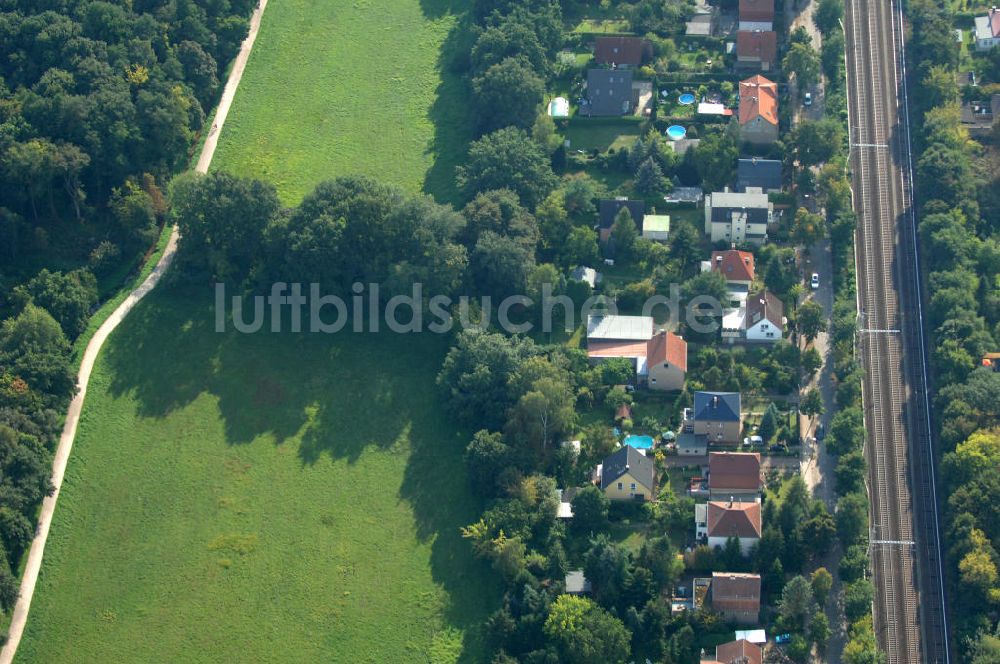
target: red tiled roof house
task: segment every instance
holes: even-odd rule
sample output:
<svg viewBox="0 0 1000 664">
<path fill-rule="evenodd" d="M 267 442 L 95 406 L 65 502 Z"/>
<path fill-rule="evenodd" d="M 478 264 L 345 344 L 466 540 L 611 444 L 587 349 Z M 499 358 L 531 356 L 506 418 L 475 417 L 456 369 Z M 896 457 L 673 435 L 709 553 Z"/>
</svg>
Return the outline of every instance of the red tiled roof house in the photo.
<svg viewBox="0 0 1000 664">
<path fill-rule="evenodd" d="M 727 572 L 713 572 L 710 590 L 710 600 L 712 609 L 722 615 L 727 621 L 740 624 L 756 624 L 759 618 L 761 590 L 761 577 L 756 574 L 735 573 Z"/>
<path fill-rule="evenodd" d="M 739 20 L 738 31 L 751 31 L 755 30 L 766 31 L 772 31 L 775 14 L 775 0 L 739 0 Z"/>
<path fill-rule="evenodd" d="M 777 37 L 775 31 L 747 30 L 739 30 L 737 34 L 736 48 L 737 58 L 737 67 L 747 69 L 758 69 L 762 71 L 770 71 L 777 61 Z"/>
<path fill-rule="evenodd" d="M 648 385 L 650 389 L 661 390 L 683 390 L 687 369 L 687 342 L 672 332 L 663 331 L 653 336 L 647 343 L 646 357 L 648 376 Z"/>
<path fill-rule="evenodd" d="M 653 59 L 653 45 L 645 39 L 637 37 L 617 36 L 597 37 L 595 43 L 594 60 L 599 64 L 638 66 Z"/>
<path fill-rule="evenodd" d="M 712 452 L 709 456 L 709 498 L 715 500 L 758 501 L 763 484 L 760 453 Z"/>
<path fill-rule="evenodd" d="M 778 93 L 776 84 L 763 76 L 758 74 L 739 83 L 739 117 L 740 133 L 743 140 L 757 144 L 773 143 L 778 137 Z"/>
<path fill-rule="evenodd" d="M 726 250 L 724 251 L 713 251 L 711 259 L 711 270 L 720 273 L 725 277 L 727 284 L 744 286 L 749 288 L 755 277 L 755 265 L 753 253 L 736 250 Z"/>
<path fill-rule="evenodd" d="M 701 664 L 763 664 L 763 650 L 760 646 L 745 639 L 741 639 L 716 646 L 715 660 L 703 660 Z"/>
</svg>

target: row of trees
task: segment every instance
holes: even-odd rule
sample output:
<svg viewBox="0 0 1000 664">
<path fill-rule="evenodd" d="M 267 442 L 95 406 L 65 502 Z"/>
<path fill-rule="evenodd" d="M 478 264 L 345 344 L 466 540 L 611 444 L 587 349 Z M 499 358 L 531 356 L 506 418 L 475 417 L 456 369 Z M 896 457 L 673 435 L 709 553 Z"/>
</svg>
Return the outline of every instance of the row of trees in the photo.
<svg viewBox="0 0 1000 664">
<path fill-rule="evenodd" d="M 1000 414 L 995 405 L 1000 397 L 1000 373 L 977 367 L 984 352 L 996 350 L 1000 332 L 1000 224 L 992 191 L 998 184 L 997 173 L 974 167 L 977 150 L 960 124 L 960 95 L 955 76 L 959 61 L 959 46 L 945 34 L 952 24 L 951 7 L 921 0 L 909 4 L 913 35 L 908 47 L 915 131 L 918 153 L 916 168 L 921 253 L 926 276 L 927 318 L 932 334 L 932 366 L 937 389 L 935 404 L 943 457 L 941 474 L 947 497 L 945 525 L 952 620 L 962 661 L 993 661 L 999 647 L 994 634 L 1000 617 L 1000 524 L 994 510 L 982 508 L 1000 499 L 1000 490 L 995 471 L 1000 454 Z"/>
<path fill-rule="evenodd" d="M 842 604 L 848 625 L 848 640 L 842 653 L 842 661 L 852 664 L 863 664 L 884 661 L 884 654 L 879 651 L 873 629 L 871 606 L 874 589 L 869 579 L 868 560 L 869 506 L 865 483 L 867 468 L 863 450 L 865 435 L 861 398 L 862 371 L 854 354 L 857 317 L 853 246 L 856 218 L 852 208 L 851 192 L 846 167 L 847 109 L 842 0 L 820 0 L 813 19 L 822 35 L 821 67 L 824 75 L 825 115 L 824 120 L 802 124 L 797 130 L 796 156 L 803 165 L 820 167 L 815 182 L 817 197 L 825 212 L 824 225 L 831 244 L 834 295 L 833 318 L 825 323 L 836 385 L 835 400 L 838 409 L 831 419 L 823 442 L 827 452 L 836 459 L 835 486 L 838 497 L 835 514 L 837 537 L 843 552 L 838 571 L 843 587 Z"/>
</svg>

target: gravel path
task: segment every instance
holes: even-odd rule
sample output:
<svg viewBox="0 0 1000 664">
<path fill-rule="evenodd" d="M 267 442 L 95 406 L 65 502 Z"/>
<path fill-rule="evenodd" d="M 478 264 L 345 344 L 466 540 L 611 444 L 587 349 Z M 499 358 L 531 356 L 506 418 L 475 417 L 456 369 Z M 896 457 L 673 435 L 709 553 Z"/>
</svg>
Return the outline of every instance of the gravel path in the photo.
<svg viewBox="0 0 1000 664">
<path fill-rule="evenodd" d="M 177 248 L 178 231 L 174 228 L 159 262 L 143 283 L 134 290 L 100 327 L 87 345 L 77 378 L 78 390 L 69 406 L 64 426 L 54 458 L 51 482 L 55 491 L 44 499 L 39 515 L 35 536 L 31 544 L 20 587 L 19 596 L 13 611 L 7 641 L 0 653 L 0 664 L 11 664 L 23 634 L 42 562 L 45 545 L 86 395 L 89 379 L 98 355 L 106 339 L 131 310 L 159 281 L 173 260 Z M 216 111 L 215 119 L 198 160 L 196 171 L 204 173 L 208 170 L 224 123 L 258 32 L 267 0 L 260 1 L 252 16 L 248 34 L 235 60 Z"/>
</svg>

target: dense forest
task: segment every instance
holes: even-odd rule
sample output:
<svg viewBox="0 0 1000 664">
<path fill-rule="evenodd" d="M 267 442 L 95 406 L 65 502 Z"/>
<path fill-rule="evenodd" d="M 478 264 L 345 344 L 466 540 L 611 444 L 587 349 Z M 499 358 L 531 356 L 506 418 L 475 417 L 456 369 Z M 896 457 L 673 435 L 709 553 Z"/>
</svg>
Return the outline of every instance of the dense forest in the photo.
<svg viewBox="0 0 1000 664">
<path fill-rule="evenodd" d="M 928 325 L 932 331 L 932 360 L 936 385 L 935 412 L 943 458 L 940 471 L 945 491 L 944 538 L 953 626 L 961 661 L 992 662 L 1000 660 L 1000 640 L 995 636 L 1000 607 L 1000 521 L 996 505 L 1000 497 L 1000 481 L 996 472 L 1000 459 L 1000 373 L 979 365 L 985 353 L 998 350 L 1000 335 L 1000 218 L 997 195 L 1000 173 L 994 166 L 1000 139 L 997 128 L 980 143 L 971 140 L 960 120 L 960 105 L 965 96 L 976 92 L 961 89 L 956 79 L 960 61 L 959 49 L 952 36 L 952 15 L 936 2 L 917 0 L 908 4 L 913 36 L 908 44 L 913 114 L 920 238 L 928 307 Z"/>
<path fill-rule="evenodd" d="M 220 75 L 245 36 L 252 4 L 245 0 L 211 2 L 143 0 L 126 3 L 69 0 L 45 2 L 0 1 L 0 305 L 5 319 L 0 324 L 0 551 L 0 609 L 9 610 L 17 596 L 17 581 L 12 572 L 33 536 L 37 505 L 50 488 L 51 457 L 75 383 L 71 343 L 81 334 L 100 299 L 120 287 L 124 276 L 156 240 L 166 209 L 162 184 L 186 163 L 219 90 Z"/>
<path fill-rule="evenodd" d="M 157 187 L 186 162 L 219 90 L 221 72 L 244 38 L 252 3 L 248 0 L 197 3 L 192 0 L 152 0 L 121 4 L 99 1 L 31 2 L 12 0 L 3 3 L 0 18 L 0 149 L 0 242 L 2 249 L 0 279 L 7 284 L 30 277 L 38 267 L 88 266 L 99 272 L 129 258 L 149 244 L 162 209 Z"/>
</svg>

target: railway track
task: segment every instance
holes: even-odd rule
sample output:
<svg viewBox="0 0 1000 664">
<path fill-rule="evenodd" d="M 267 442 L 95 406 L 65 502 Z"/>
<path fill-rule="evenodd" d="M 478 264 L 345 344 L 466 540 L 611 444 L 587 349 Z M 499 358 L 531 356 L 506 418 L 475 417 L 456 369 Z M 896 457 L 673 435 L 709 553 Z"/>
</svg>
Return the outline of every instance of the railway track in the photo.
<svg viewBox="0 0 1000 664">
<path fill-rule="evenodd" d="M 863 390 L 866 432 L 865 452 L 869 467 L 868 488 L 871 506 L 870 555 L 875 584 L 874 613 L 876 635 L 891 664 L 950 664 L 940 549 L 938 508 L 927 384 L 926 356 L 919 275 L 919 260 L 912 205 L 912 174 L 906 93 L 902 15 L 893 3 L 882 0 L 848 0 L 845 6 L 845 31 L 848 77 L 850 153 L 855 208 L 858 218 L 856 249 L 859 316 L 858 351 L 866 373 Z"/>
</svg>

